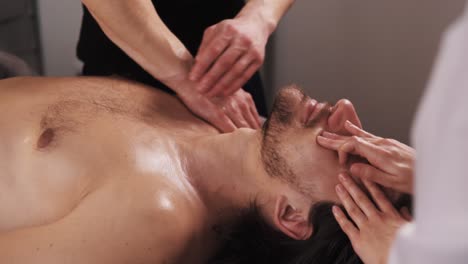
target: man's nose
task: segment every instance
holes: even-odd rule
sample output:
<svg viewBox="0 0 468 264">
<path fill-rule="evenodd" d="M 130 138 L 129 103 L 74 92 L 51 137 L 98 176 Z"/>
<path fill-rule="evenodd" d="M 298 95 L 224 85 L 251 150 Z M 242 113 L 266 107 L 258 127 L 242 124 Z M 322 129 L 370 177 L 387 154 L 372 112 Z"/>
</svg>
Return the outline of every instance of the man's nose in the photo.
<svg viewBox="0 0 468 264">
<path fill-rule="evenodd" d="M 346 119 L 357 126 L 362 128 L 361 123 L 353 105 L 349 100 L 345 99 L 340 99 L 336 104 L 333 111 L 328 120 L 328 127 L 331 132 L 344 135 L 348 135 L 350 133 L 345 129 L 345 125 Z"/>
</svg>

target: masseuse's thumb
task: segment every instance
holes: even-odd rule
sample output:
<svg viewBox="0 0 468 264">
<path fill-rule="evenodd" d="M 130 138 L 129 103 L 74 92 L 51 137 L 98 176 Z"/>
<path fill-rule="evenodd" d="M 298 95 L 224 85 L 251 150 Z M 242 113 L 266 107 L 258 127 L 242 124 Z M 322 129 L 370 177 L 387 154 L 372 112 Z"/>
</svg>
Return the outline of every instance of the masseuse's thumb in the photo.
<svg viewBox="0 0 468 264">
<path fill-rule="evenodd" d="M 353 136 L 338 149 L 340 155 L 340 163 L 343 164 L 346 162 L 346 157 L 343 153 L 351 153 L 355 155 L 359 155 L 367 160 L 374 166 L 378 168 L 384 169 L 387 161 L 388 162 L 387 158 L 388 154 L 385 150 L 370 142 L 369 142 L 367 138 L 357 137 L 359 136 Z"/>
</svg>

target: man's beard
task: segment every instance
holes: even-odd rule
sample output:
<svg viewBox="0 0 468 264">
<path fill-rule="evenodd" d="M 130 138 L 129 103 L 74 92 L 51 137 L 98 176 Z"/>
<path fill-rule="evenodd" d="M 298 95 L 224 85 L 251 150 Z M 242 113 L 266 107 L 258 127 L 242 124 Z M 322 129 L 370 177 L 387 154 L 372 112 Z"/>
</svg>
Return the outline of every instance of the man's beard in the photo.
<svg viewBox="0 0 468 264">
<path fill-rule="evenodd" d="M 262 137 L 261 155 L 263 164 L 266 171 L 270 176 L 285 180 L 290 183 L 294 183 L 298 184 L 297 177 L 288 162 L 285 156 L 281 154 L 282 142 L 286 139 L 285 132 L 289 129 L 293 129 L 294 112 L 297 107 L 297 102 L 303 103 L 310 98 L 299 88 L 295 86 L 291 86 L 281 90 L 275 100 L 270 116 L 264 124 L 262 130 Z M 304 124 L 298 129 L 314 129 L 320 124 L 323 119 L 327 119 L 330 114 L 330 108 L 328 103 L 317 115 L 314 119 Z M 301 99 L 297 100 L 298 93 Z"/>
<path fill-rule="evenodd" d="M 264 124 L 262 128 L 262 133 L 261 156 L 263 165 L 265 170 L 271 177 L 278 178 L 291 182 L 296 178 L 294 173 L 291 167 L 283 156 L 280 151 L 281 147 L 281 137 L 290 125 L 293 118 L 293 103 L 287 94 L 287 89 L 297 89 L 295 88 L 287 88 L 280 91 L 274 102 L 272 110 L 269 117 Z"/>
</svg>

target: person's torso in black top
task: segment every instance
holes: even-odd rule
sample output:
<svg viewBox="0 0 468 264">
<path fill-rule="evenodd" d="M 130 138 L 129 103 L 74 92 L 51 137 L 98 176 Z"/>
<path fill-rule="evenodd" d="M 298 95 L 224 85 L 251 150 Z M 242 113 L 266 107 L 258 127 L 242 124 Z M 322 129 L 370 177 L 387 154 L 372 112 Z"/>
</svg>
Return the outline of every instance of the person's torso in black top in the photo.
<svg viewBox="0 0 468 264">
<path fill-rule="evenodd" d="M 206 28 L 223 20 L 235 17 L 244 5 L 244 0 L 153 0 L 153 4 L 159 16 L 166 25 L 182 42 L 192 55 L 196 55 L 204 33 Z M 106 36 L 85 6 L 84 11 L 79 41 L 77 48 L 77 54 L 79 59 L 84 63 L 83 72 L 84 75 L 107 75 L 116 74 L 171 92 L 171 90 L 163 84 L 155 79 L 145 71 L 135 62 L 130 58 Z M 252 94 L 254 100 L 261 115 L 266 115 L 266 110 L 262 84 L 258 72 L 252 78 L 243 88 Z"/>
</svg>

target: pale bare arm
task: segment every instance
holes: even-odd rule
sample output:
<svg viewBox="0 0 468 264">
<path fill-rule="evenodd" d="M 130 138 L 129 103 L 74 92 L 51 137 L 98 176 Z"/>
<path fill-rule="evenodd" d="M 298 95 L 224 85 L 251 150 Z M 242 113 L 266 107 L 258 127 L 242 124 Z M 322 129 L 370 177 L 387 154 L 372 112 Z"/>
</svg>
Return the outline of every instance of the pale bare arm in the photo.
<svg viewBox="0 0 468 264">
<path fill-rule="evenodd" d="M 88 9 L 108 37 L 128 55 L 153 76 L 178 93 L 187 86 L 186 82 L 186 78 L 192 63 L 193 57 L 183 44 L 167 27 L 161 19 L 150 0 L 82 0 L 83 3 Z"/>
<path fill-rule="evenodd" d="M 256 15 L 262 18 L 262 19 L 268 27 L 270 31 L 270 34 L 275 30 L 279 22 L 295 1 L 296 0 L 246 0 L 247 3 L 238 16 L 249 15 Z"/>
</svg>

